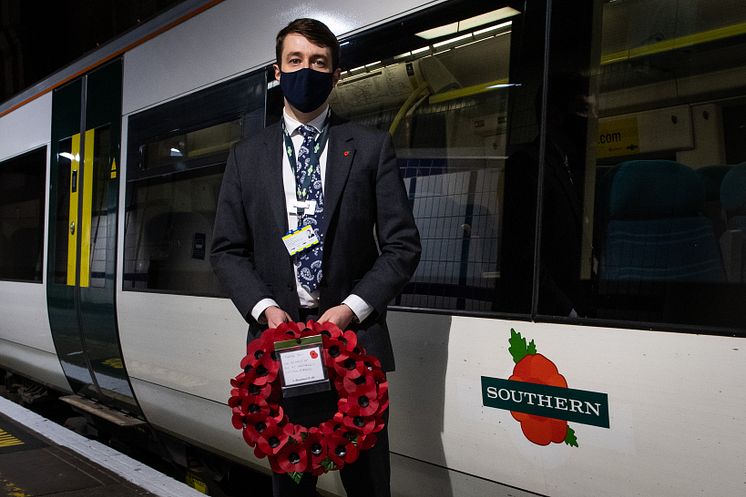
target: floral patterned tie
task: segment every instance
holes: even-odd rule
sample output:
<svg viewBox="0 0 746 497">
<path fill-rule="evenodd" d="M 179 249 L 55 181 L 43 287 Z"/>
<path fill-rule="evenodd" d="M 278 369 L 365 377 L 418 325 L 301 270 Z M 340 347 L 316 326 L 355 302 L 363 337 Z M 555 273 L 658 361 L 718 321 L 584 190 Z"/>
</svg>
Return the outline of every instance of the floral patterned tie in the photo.
<svg viewBox="0 0 746 497">
<path fill-rule="evenodd" d="M 322 144 L 315 140 L 318 131 L 314 127 L 303 124 L 297 128 L 303 137 L 303 141 L 298 152 L 298 158 L 295 169 L 296 193 L 298 200 L 315 201 L 316 207 L 313 213 L 303 213 L 298 227 L 311 225 L 320 243 L 302 252 L 296 256 L 295 263 L 300 283 L 307 291 L 312 292 L 317 289 L 322 278 L 323 235 L 319 231 L 320 222 L 323 216 L 323 195 L 320 168 L 320 148 Z"/>
</svg>

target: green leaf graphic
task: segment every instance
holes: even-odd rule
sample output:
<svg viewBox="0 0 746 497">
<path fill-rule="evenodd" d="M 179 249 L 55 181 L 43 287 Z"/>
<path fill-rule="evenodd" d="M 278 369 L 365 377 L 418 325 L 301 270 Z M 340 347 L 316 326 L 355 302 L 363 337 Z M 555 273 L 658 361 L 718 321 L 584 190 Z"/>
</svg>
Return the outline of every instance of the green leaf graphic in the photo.
<svg viewBox="0 0 746 497">
<path fill-rule="evenodd" d="M 297 484 L 299 484 L 303 476 L 303 473 L 299 472 L 291 472 L 293 473 L 288 473 L 288 476 Z"/>
<path fill-rule="evenodd" d="M 510 346 L 508 350 L 512 356 L 514 361 L 516 364 L 527 355 L 537 354 L 536 345 L 532 339 L 527 345 L 526 339 L 522 337 L 521 333 L 511 328 L 511 336 L 509 340 Z"/>
<path fill-rule="evenodd" d="M 570 427 L 568 425 L 567 432 L 565 439 L 565 443 L 570 446 L 575 447 L 579 447 L 576 436 L 574 430 Z"/>
<path fill-rule="evenodd" d="M 328 471 L 332 471 L 337 469 L 336 465 L 335 464 L 332 460 L 331 458 L 327 457 L 321 462 L 321 466 L 325 468 Z"/>
</svg>

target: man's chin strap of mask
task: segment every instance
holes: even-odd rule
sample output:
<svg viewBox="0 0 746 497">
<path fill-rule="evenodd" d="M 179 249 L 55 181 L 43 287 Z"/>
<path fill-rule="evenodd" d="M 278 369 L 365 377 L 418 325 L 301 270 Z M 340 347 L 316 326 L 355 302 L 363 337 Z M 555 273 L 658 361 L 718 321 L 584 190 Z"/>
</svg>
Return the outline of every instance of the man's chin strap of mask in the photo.
<svg viewBox="0 0 746 497">
<path fill-rule="evenodd" d="M 307 113 L 311 112 L 319 108 L 327 99 L 333 87 L 333 73 L 321 72 L 308 68 L 304 68 L 297 71 L 281 73 L 280 85 L 284 96 L 291 105 L 302 112 Z"/>
</svg>

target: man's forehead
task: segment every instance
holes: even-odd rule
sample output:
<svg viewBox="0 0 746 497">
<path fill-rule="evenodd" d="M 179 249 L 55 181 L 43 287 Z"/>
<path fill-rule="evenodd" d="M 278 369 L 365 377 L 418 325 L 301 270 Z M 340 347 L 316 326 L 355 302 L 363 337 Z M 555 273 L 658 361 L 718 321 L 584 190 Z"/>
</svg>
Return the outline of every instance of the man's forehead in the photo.
<svg viewBox="0 0 746 497">
<path fill-rule="evenodd" d="M 312 42 L 299 33 L 289 33 L 285 38 L 283 42 L 283 55 L 287 55 L 298 54 L 296 55 L 308 54 L 321 55 L 329 57 L 331 53 L 331 49 L 328 47 L 322 47 Z"/>
</svg>

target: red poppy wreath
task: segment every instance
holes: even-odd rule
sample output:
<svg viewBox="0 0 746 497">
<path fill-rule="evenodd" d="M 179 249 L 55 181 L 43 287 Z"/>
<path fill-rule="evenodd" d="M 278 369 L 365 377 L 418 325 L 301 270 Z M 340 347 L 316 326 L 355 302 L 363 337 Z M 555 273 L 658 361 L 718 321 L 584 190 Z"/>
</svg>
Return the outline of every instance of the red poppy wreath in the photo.
<svg viewBox="0 0 746 497">
<path fill-rule="evenodd" d="M 357 460 L 360 451 L 374 447 L 377 433 L 384 428 L 384 414 L 388 406 L 388 384 L 379 360 L 367 353 L 357 342 L 357 335 L 352 330 L 342 331 L 335 324 L 310 321 L 306 324 L 289 322 L 264 331 L 262 335 L 247 345 L 247 354 L 241 361 L 242 372 L 231 380 L 232 390 L 228 403 L 232 410 L 232 425 L 241 431 L 245 440 L 258 458 L 267 457 L 274 473 L 287 473 L 298 483 L 304 472 L 319 475 L 342 467 Z M 324 361 L 328 377 L 339 396 L 337 411 L 332 418 L 312 427 L 292 423 L 279 404 L 281 398 L 280 363 L 274 349 L 274 342 L 301 338 L 318 334 L 322 336 Z"/>
</svg>

